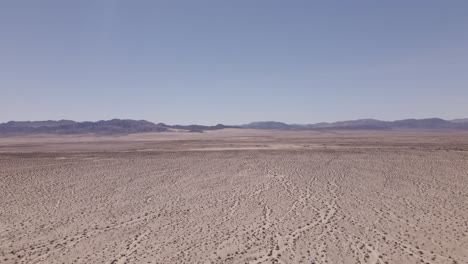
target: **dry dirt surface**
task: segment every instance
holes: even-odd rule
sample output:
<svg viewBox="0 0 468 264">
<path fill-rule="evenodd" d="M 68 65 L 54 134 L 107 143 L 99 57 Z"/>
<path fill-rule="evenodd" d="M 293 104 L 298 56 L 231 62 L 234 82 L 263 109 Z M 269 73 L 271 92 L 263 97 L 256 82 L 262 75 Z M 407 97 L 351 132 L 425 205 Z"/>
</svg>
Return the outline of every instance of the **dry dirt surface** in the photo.
<svg viewBox="0 0 468 264">
<path fill-rule="evenodd" d="M 468 263 L 468 133 L 454 132 L 435 133 L 425 132 L 285 132 L 238 130 L 233 129 L 206 133 L 170 133 L 118 136 L 40 136 L 0 138 L 0 263 L 377 263 Z"/>
</svg>

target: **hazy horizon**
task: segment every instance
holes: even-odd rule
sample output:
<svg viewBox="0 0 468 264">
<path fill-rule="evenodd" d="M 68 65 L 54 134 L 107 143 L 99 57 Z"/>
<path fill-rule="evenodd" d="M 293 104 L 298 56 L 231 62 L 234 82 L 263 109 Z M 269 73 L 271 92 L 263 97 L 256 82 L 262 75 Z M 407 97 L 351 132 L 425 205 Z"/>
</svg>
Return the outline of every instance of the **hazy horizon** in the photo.
<svg viewBox="0 0 468 264">
<path fill-rule="evenodd" d="M 449 120 L 468 117 L 468 15 L 468 1 L 397 1 L 385 2 L 363 1 L 349 3 L 296 1 L 289 2 L 275 1 L 199 1 L 195 2 L 183 1 L 47 1 L 1 1 L 0 6 L 0 57 L 0 114 L 0 122 L 68 119 L 78 121 L 92 121 L 113 119 L 142 119 L 157 123 L 214 125 L 218 123 L 238 125 L 256 121 L 276 121 L 288 123 L 313 123 L 372 118 L 387 121 L 411 118 L 441 118 Z"/>
<path fill-rule="evenodd" d="M 323 123 L 333 123 L 343 121 L 353 121 L 370 119 L 382 121 L 386 122 L 390 122 L 402 120 L 406 120 L 415 119 L 415 118 L 408 117 L 408 118 L 399 119 L 387 120 L 372 118 L 364 118 L 344 120 L 325 121 L 319 122 L 292 123 L 290 122 L 279 120 L 255 120 L 243 123 L 234 124 L 221 122 L 211 123 L 205 124 L 207 123 L 176 123 L 162 122 L 143 119 L 112 118 L 107 119 L 85 120 L 63 119 L 54 119 L 32 120 L 11 120 L 4 122 L 0 122 L 0 123 L 6 123 L 11 121 L 18 122 L 26 122 L 31 121 L 29 122 L 42 121 L 67 121 L 84 122 L 88 122 L 107 121 L 116 119 L 119 120 L 127 120 L 144 121 L 148 121 L 156 124 L 161 123 L 168 125 L 200 125 L 213 126 L 218 124 L 235 126 L 238 125 L 244 125 L 252 123 L 261 122 L 277 122 L 284 123 L 292 125 L 296 124 L 299 125 L 303 125 Z M 440 118 L 444 120 L 449 121 L 461 119 L 468 119 L 463 117 L 459 118 L 446 119 Z M 429 117 L 427 118 L 417 118 L 420 119 L 430 119 L 435 118 L 439 119 L 439 117 Z"/>
</svg>

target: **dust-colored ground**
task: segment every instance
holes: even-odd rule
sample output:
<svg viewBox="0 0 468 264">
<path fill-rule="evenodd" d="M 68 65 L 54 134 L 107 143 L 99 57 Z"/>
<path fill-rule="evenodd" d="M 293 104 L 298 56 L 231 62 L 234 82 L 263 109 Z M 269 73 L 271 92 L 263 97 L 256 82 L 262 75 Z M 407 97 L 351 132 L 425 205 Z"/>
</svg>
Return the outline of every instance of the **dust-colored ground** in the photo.
<svg viewBox="0 0 468 264">
<path fill-rule="evenodd" d="M 454 132 L 435 133 L 423 132 L 282 132 L 241 130 L 226 130 L 206 133 L 168 133 L 122 136 L 45 136 L 0 138 L 0 263 L 403 263 L 468 263 L 468 133 Z"/>
</svg>

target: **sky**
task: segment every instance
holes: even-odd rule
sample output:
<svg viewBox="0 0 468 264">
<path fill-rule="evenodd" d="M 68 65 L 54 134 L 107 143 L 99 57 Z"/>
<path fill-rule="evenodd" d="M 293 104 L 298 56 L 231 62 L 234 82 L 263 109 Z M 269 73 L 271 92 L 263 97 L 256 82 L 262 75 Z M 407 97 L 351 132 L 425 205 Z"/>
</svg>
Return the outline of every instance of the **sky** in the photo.
<svg viewBox="0 0 468 264">
<path fill-rule="evenodd" d="M 91 121 L 116 118 L 140 119 L 171 124 L 242 124 L 254 121 L 272 120 L 293 123 L 310 123 L 369 118 L 388 120 L 437 117 L 447 119 L 468 117 L 468 1 L 394 0 L 345 1 L 211 0 L 184 1 L 174 0 L 53 0 L 1 0 L 0 5 L 0 122 L 15 120 L 47 120 L 66 119 Z"/>
</svg>

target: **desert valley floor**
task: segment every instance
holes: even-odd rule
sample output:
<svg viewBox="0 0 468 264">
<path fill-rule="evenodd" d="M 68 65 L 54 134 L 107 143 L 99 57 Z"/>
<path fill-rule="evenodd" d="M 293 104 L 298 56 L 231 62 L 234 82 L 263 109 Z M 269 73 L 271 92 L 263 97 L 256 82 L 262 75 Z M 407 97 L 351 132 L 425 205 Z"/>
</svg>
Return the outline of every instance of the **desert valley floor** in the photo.
<svg viewBox="0 0 468 264">
<path fill-rule="evenodd" d="M 184 133 L 180 132 L 118 136 L 37 136 L 0 138 L 0 263 L 354 263 L 468 263 L 468 132 L 280 132 L 228 129 L 203 133 Z"/>
</svg>

